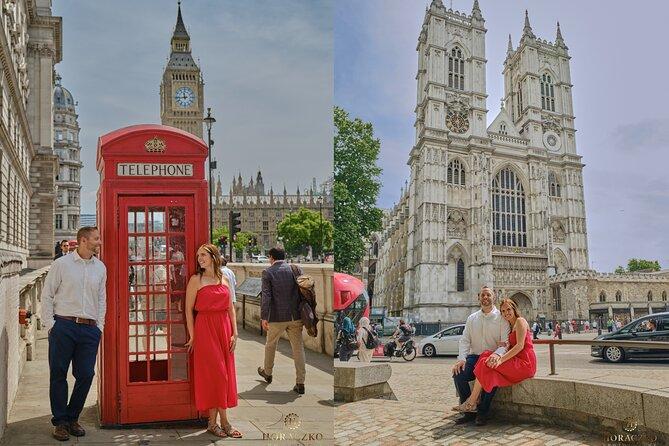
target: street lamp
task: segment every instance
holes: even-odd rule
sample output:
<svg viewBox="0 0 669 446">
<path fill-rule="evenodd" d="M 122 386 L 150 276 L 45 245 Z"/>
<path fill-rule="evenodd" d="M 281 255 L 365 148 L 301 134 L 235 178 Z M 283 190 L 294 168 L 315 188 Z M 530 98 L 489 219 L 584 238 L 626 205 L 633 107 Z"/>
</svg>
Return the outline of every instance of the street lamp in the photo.
<svg viewBox="0 0 669 446">
<path fill-rule="evenodd" d="M 323 199 L 323 195 L 319 196 L 317 200 L 319 207 L 320 222 L 319 227 L 320 245 L 320 251 L 321 263 L 324 263 L 324 251 L 323 230 L 322 209 Z"/>
<path fill-rule="evenodd" d="M 208 144 L 209 174 L 209 213 L 210 218 L 209 222 L 210 236 L 210 240 L 214 239 L 213 238 L 213 216 L 212 193 L 212 182 L 211 178 L 212 174 L 212 169 L 215 168 L 215 163 L 212 167 L 212 161 L 211 152 L 213 144 L 211 137 L 211 131 L 212 125 L 216 122 L 215 118 L 211 114 L 211 108 L 207 107 L 207 115 L 204 119 L 208 134 Z"/>
</svg>

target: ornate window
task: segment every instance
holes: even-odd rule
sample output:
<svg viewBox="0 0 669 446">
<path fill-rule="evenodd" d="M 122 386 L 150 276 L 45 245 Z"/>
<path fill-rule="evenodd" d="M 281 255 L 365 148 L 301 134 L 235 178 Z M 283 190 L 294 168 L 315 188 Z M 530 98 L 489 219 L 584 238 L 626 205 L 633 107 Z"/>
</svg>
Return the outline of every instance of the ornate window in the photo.
<svg viewBox="0 0 669 446">
<path fill-rule="evenodd" d="M 557 311 L 562 311 L 561 308 L 561 303 L 560 284 L 552 286 L 553 296 L 554 310 Z"/>
<path fill-rule="evenodd" d="M 561 188 L 556 176 L 555 173 L 551 171 L 549 174 L 548 178 L 549 184 L 549 195 L 553 197 L 561 197 Z"/>
<path fill-rule="evenodd" d="M 647 295 L 647 299 L 648 301 L 652 301 L 653 299 L 653 295 L 652 291 L 649 291 Z"/>
<path fill-rule="evenodd" d="M 599 297 L 599 302 L 606 302 L 606 293 L 603 291 L 601 291 Z"/>
<path fill-rule="evenodd" d="M 541 95 L 542 109 L 549 111 L 555 111 L 554 87 L 551 76 L 547 73 L 543 73 L 540 84 L 541 91 Z"/>
<path fill-rule="evenodd" d="M 492 182 L 493 204 L 493 244 L 499 246 L 504 246 L 527 247 L 525 207 L 525 196 L 523 187 L 521 182 L 510 168 L 505 168 L 498 173 Z"/>
<path fill-rule="evenodd" d="M 616 293 L 616 302 L 621 302 L 622 300 L 622 295 L 621 291 L 618 290 Z"/>
<path fill-rule="evenodd" d="M 507 130 L 506 125 L 505 123 L 501 123 L 499 133 L 505 135 L 509 134 L 508 133 Z"/>
<path fill-rule="evenodd" d="M 662 301 L 667 301 L 667 293 L 668 292 L 664 291 L 662 293 Z"/>
<path fill-rule="evenodd" d="M 448 79 L 448 86 L 455 89 L 464 90 L 464 77 L 465 79 L 464 60 L 462 50 L 456 46 L 451 51 L 449 56 Z"/>
<path fill-rule="evenodd" d="M 455 185 L 464 186 L 465 184 L 465 169 L 460 160 L 456 159 L 449 163 L 447 170 L 447 183 Z"/>
<path fill-rule="evenodd" d="M 457 280 L 457 291 L 464 291 L 465 289 L 465 267 L 464 263 L 462 259 L 457 260 L 457 272 L 456 276 Z"/>
</svg>

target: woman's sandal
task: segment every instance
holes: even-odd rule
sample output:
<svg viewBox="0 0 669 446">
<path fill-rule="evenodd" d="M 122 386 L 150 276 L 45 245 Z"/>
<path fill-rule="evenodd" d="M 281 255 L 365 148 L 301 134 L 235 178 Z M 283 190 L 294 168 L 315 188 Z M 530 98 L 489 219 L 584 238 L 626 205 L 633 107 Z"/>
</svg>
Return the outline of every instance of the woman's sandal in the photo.
<svg viewBox="0 0 669 446">
<path fill-rule="evenodd" d="M 229 424 L 222 428 L 228 437 L 237 439 L 243 437 L 242 433 L 235 429 Z"/>
<path fill-rule="evenodd" d="M 216 425 L 207 427 L 207 432 L 208 432 L 218 437 L 225 438 L 229 436 L 227 432 L 219 426 L 216 424 Z"/>
<path fill-rule="evenodd" d="M 462 412 L 477 412 L 477 405 L 476 403 L 472 403 L 468 401 L 466 401 L 461 404 L 452 408 L 453 411 Z"/>
</svg>

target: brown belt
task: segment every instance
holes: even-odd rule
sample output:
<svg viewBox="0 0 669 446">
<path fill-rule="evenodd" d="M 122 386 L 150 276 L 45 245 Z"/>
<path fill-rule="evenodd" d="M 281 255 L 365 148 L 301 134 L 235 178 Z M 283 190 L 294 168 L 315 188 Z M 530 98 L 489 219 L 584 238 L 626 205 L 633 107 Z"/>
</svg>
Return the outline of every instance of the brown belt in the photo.
<svg viewBox="0 0 669 446">
<path fill-rule="evenodd" d="M 97 321 L 96 320 L 77 317 L 55 315 L 55 319 L 56 318 L 73 321 L 78 324 L 93 325 L 97 325 Z"/>
</svg>

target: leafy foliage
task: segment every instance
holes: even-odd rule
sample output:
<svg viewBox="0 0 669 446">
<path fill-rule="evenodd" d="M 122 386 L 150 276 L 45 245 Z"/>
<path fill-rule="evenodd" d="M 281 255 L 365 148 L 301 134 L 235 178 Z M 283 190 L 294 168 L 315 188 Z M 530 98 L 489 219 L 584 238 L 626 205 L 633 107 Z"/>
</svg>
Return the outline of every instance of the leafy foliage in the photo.
<svg viewBox="0 0 669 446">
<path fill-rule="evenodd" d="M 660 271 L 661 267 L 658 260 L 652 260 L 640 259 L 633 258 L 628 260 L 628 264 L 626 269 L 621 266 L 618 266 L 615 271 L 615 273 L 621 273 L 641 271 L 645 270 L 654 271 Z"/>
<path fill-rule="evenodd" d="M 321 255 L 321 245 L 325 251 L 332 245 L 333 235 L 333 227 L 332 223 L 322 218 L 319 212 L 303 208 L 301 208 L 296 212 L 291 213 L 285 216 L 283 220 L 277 224 L 277 230 L 278 236 L 282 238 L 284 247 L 288 253 L 293 255 L 306 254 L 309 246 L 311 246 L 313 255 Z"/>
<path fill-rule="evenodd" d="M 336 106 L 334 112 L 335 129 L 334 146 L 334 198 L 335 202 L 334 235 L 335 271 L 352 272 L 359 261 L 363 258 L 365 250 L 365 242 L 372 232 L 380 230 L 382 211 L 375 206 L 381 186 L 379 179 L 381 170 L 377 165 L 380 148 L 380 141 L 374 137 L 372 124 L 363 121 L 358 118 L 351 120 L 347 112 Z"/>
</svg>

